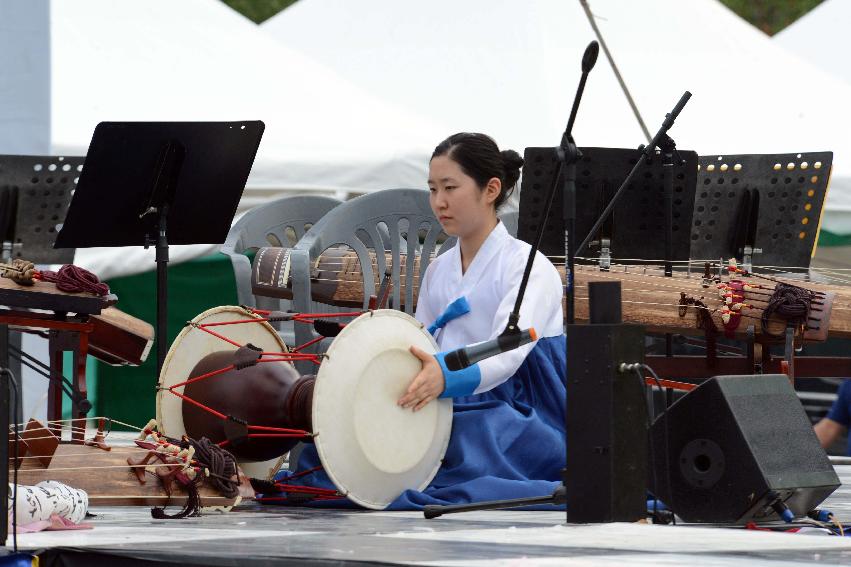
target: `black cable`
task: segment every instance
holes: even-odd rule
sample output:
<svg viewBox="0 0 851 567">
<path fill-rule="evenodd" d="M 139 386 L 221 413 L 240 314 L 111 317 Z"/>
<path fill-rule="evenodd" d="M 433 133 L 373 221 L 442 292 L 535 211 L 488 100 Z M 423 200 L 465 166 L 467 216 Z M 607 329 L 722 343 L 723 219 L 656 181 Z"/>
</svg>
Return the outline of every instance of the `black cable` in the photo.
<svg viewBox="0 0 851 567">
<path fill-rule="evenodd" d="M 653 515 L 655 521 L 658 513 L 657 505 L 659 497 L 658 490 L 658 482 L 655 464 L 655 455 L 652 431 L 651 407 L 645 394 L 643 397 L 647 413 L 647 438 L 649 446 L 650 462 L 653 484 Z M 643 390 L 645 386 L 644 376 L 642 375 L 640 365 L 633 368 L 639 380 L 639 387 Z"/>
<path fill-rule="evenodd" d="M 61 381 L 54 379 L 47 373 L 24 358 L 19 358 L 18 361 L 25 366 L 29 368 L 39 375 L 45 378 L 49 381 L 57 381 L 64 394 L 66 394 L 69 398 L 73 398 L 73 395 L 66 383 L 67 379 L 63 376 Z"/>
<path fill-rule="evenodd" d="M 659 418 L 663 420 L 662 424 L 664 429 L 665 459 L 665 467 L 666 481 L 669 491 L 671 487 L 670 472 L 670 456 L 668 411 L 669 407 L 667 398 L 665 395 L 665 404 L 663 413 Z M 652 376 L 660 392 L 664 393 L 664 389 L 657 374 L 649 365 L 642 363 L 641 367 L 647 370 Z M 676 511 L 670 508 L 671 503 L 667 503 L 672 512 L 672 524 L 676 526 Z"/>
<path fill-rule="evenodd" d="M 9 354 L 18 361 L 46 379 L 50 382 L 54 382 L 58 384 L 63 393 L 67 396 L 72 403 L 72 407 L 85 414 L 87 414 L 92 408 L 91 402 L 74 389 L 74 384 L 67 378 L 61 374 L 54 377 L 50 375 L 50 367 L 45 364 L 41 361 L 17 348 L 13 345 L 10 345 Z"/>
<path fill-rule="evenodd" d="M 6 368 L 0 368 L 0 374 L 5 374 L 9 380 L 9 386 L 14 389 L 13 406 L 13 410 L 12 414 L 15 416 L 13 420 L 14 436 L 14 450 L 13 448 L 14 457 L 12 507 L 13 549 L 14 554 L 18 552 L 17 535 L 17 500 L 18 478 L 18 468 L 19 452 L 18 454 L 19 427 L 17 418 L 18 412 L 18 398 L 19 390 L 16 378 L 10 369 Z M 9 393 L 11 396 L 11 389 Z"/>
<path fill-rule="evenodd" d="M 38 359 L 18 348 L 14 345 L 9 345 L 10 354 L 17 358 L 21 361 L 21 357 L 25 358 L 33 362 L 43 369 L 45 372 L 49 372 L 51 370 L 50 366 L 44 363 Z"/>
</svg>

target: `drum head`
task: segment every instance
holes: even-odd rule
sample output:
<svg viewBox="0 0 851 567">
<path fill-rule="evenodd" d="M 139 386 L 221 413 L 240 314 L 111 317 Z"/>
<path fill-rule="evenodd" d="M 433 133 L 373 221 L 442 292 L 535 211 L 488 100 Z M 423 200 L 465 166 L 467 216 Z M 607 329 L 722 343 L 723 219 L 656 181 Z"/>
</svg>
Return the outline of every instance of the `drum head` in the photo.
<svg viewBox="0 0 851 567">
<path fill-rule="evenodd" d="M 235 346 L 200 329 L 187 325 L 180 333 L 170 347 L 162 368 L 159 384 L 163 389 L 186 380 L 197 363 L 206 356 L 216 351 L 237 350 Z M 250 343 L 268 352 L 287 352 L 285 344 L 271 325 L 264 321 L 254 323 L 213 327 L 214 331 L 242 345 Z M 183 400 L 165 389 L 157 391 L 157 422 L 161 428 L 161 432 L 170 437 L 179 438 L 186 433 L 183 418 Z M 240 306 L 224 306 L 210 309 L 193 318 L 192 323 L 208 323 L 234 321 L 254 318 L 261 319 Z M 261 462 L 237 459 L 246 476 L 258 478 L 268 478 L 270 473 L 274 473 L 278 459 Z M 180 386 L 174 390 L 183 395 L 185 386 Z"/>
<path fill-rule="evenodd" d="M 325 470 L 340 492 L 353 501 L 367 508 L 384 509 L 406 489 L 422 490 L 431 482 L 439 467 L 449 442 L 453 408 L 451 399 L 437 399 L 417 412 L 402 408 L 396 403 L 421 368 L 421 363 L 408 349 L 414 345 L 429 353 L 436 353 L 436 344 L 430 334 L 412 317 L 396 310 L 380 310 L 362 315 L 347 325 L 334 340 L 320 366 L 314 390 L 312 417 L 316 448 Z"/>
</svg>

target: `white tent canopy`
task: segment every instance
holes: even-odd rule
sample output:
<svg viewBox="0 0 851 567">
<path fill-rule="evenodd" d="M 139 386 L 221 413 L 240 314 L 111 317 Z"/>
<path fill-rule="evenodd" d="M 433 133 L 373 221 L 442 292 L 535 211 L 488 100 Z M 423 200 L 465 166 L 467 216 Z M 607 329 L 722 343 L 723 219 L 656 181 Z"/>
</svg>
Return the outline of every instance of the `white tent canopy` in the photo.
<svg viewBox="0 0 851 567">
<path fill-rule="evenodd" d="M 774 42 L 806 60 L 813 65 L 851 84 L 851 66 L 848 61 L 848 54 L 851 49 L 851 38 L 848 34 L 848 26 L 851 21 L 851 3 L 846 0 L 826 0 L 773 37 Z"/>
<path fill-rule="evenodd" d="M 357 193 L 402 186 L 424 187 L 428 155 L 445 130 L 354 85 L 320 63 L 267 37 L 257 26 L 218 0 L 85 0 L 5 0 L 0 6 L 0 58 L 11 62 L 0 69 L 0 153 L 39 153 L 85 155 L 95 125 L 102 121 L 209 121 L 264 120 L 266 128 L 243 200 L 243 209 L 287 192 Z M 114 260 L 108 253 L 100 263 L 84 252 L 83 264 L 105 276 L 113 272 Z M 120 272 L 153 268 L 153 263 L 140 262 L 134 252 L 122 258 Z"/>
<path fill-rule="evenodd" d="M 335 190 L 361 193 L 406 184 L 424 185 L 422 156 L 430 149 L 418 132 L 433 132 L 431 124 L 347 82 L 329 68 L 256 32 L 257 26 L 218 0 L 140 0 L 116 2 L 109 0 L 50 0 L 49 21 L 51 46 L 50 73 L 51 113 L 50 152 L 68 154 L 85 152 L 96 124 L 105 120 L 179 121 L 263 119 L 266 129 L 248 185 L 247 198 L 261 201 L 267 192 L 282 190 Z"/>
<path fill-rule="evenodd" d="M 453 131 L 476 130 L 491 133 L 502 146 L 518 148 L 556 144 L 560 138 L 580 74 L 581 53 L 594 35 L 578 0 L 433 0 L 425 4 L 387 0 L 300 0 L 261 26 L 284 44 L 324 62 L 354 82 L 420 114 L 438 118 Z M 652 134 L 686 89 L 695 94 L 670 133 L 680 148 L 696 150 L 700 155 L 834 150 L 834 172 L 824 226 L 839 232 L 851 232 L 851 119 L 849 87 L 784 51 L 762 33 L 714 0 L 589 1 L 597 23 Z M 603 54 L 590 77 L 574 131 L 578 144 L 588 146 L 633 147 L 646 141 Z"/>
<path fill-rule="evenodd" d="M 817 68 L 844 82 L 847 87 L 851 87 L 851 66 L 848 62 L 848 53 L 851 48 L 851 38 L 848 34 L 847 27 L 851 17 L 851 2 L 844 0 L 824 0 L 822 3 L 773 37 L 773 42 Z M 851 211 L 851 196 L 844 192 L 832 191 L 833 198 L 830 203 L 832 209 L 840 209 L 846 212 Z M 826 225 L 836 232 L 844 234 L 851 233 L 851 222 Z M 838 133 L 849 139 L 847 121 L 834 125 Z M 819 85 L 817 90 L 832 88 L 832 85 Z M 848 102 L 847 94 L 843 94 L 846 107 Z"/>
</svg>

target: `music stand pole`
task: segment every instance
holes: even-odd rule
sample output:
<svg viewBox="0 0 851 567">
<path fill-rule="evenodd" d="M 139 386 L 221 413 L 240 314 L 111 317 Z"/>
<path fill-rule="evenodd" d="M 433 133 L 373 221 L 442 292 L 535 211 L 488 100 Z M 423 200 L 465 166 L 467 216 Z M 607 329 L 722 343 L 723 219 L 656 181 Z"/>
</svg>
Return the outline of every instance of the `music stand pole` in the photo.
<svg viewBox="0 0 851 567">
<path fill-rule="evenodd" d="M 167 236 L 167 215 L 168 207 L 164 206 L 159 216 L 157 231 L 156 257 L 157 271 L 157 319 L 156 323 L 157 359 L 157 376 L 160 376 L 166 355 L 169 342 L 167 338 L 168 334 L 168 276 L 169 248 Z"/>
<path fill-rule="evenodd" d="M 566 133 L 557 152 L 559 156 L 563 173 L 563 207 L 564 229 L 565 269 L 565 285 L 566 303 L 565 318 L 566 324 L 573 324 L 575 320 L 574 266 L 575 260 L 576 190 L 576 163 L 582 156 L 571 135 Z"/>
<path fill-rule="evenodd" d="M 659 146 L 662 153 L 663 182 L 664 198 L 665 235 L 665 246 L 664 269 L 665 276 L 672 276 L 672 259 L 673 255 L 672 248 L 673 237 L 672 233 L 673 227 L 673 171 L 674 165 L 673 154 L 675 146 L 674 142 L 669 136 L 665 135 Z"/>
<path fill-rule="evenodd" d="M 163 142 L 157 161 L 156 172 L 147 203 L 139 215 L 140 221 L 151 215 L 157 215 L 157 221 L 152 228 L 156 233 L 156 239 L 148 232 L 145 236 L 146 246 L 154 242 L 156 247 L 155 258 L 157 269 L 157 312 L 156 331 L 157 353 L 157 376 L 160 376 L 168 348 L 168 274 L 169 250 L 167 226 L 169 210 L 175 198 L 178 180 L 183 164 L 186 151 L 184 146 L 175 139 Z"/>
<path fill-rule="evenodd" d="M 673 177 L 675 141 L 665 133 L 660 139 L 658 144 L 662 155 L 663 185 L 663 202 L 665 223 L 664 228 L 664 275 L 672 278 L 673 238 Z M 665 355 L 669 357 L 673 356 L 673 337 L 672 333 L 665 333 Z M 667 389 L 666 396 L 671 392 Z"/>
</svg>

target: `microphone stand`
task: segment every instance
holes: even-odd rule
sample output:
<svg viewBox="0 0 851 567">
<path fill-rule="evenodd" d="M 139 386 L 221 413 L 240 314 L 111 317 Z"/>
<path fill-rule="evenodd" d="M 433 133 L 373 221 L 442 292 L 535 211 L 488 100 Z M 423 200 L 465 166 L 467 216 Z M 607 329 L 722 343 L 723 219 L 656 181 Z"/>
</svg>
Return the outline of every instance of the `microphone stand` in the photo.
<svg viewBox="0 0 851 567">
<path fill-rule="evenodd" d="M 672 111 L 666 115 L 662 125 L 653 138 L 647 146 L 639 146 L 640 157 L 635 164 L 585 238 L 578 248 L 577 253 L 581 252 L 587 245 L 608 217 L 617 202 L 641 166 L 645 158 L 650 158 L 658 145 L 662 152 L 663 164 L 665 235 L 664 272 L 666 276 L 672 276 L 672 211 L 673 189 L 673 155 L 675 151 L 675 142 L 667 133 L 692 95 L 687 90 L 681 97 Z M 666 356 L 671 356 L 673 351 L 672 334 L 665 334 L 665 350 Z"/>
<path fill-rule="evenodd" d="M 567 307 L 565 313 L 566 323 L 572 324 L 574 320 L 574 304 L 573 273 L 575 252 L 576 190 L 576 163 L 582 156 L 572 136 L 572 130 L 588 75 L 595 65 L 599 50 L 598 41 L 592 41 L 586 48 L 582 60 L 582 72 L 567 125 L 556 153 L 560 161 L 546 200 L 544 212 L 535 237 L 532 243 L 514 307 L 502 336 L 519 334 L 519 314 L 535 257 L 540 246 L 546 222 L 551 210 L 559 178 L 562 179 L 564 202 L 563 212 L 564 218 L 565 268 Z M 550 496 L 546 496 L 444 506 L 436 505 L 426 505 L 423 511 L 426 519 L 431 519 L 447 513 L 509 508 L 545 504 L 558 505 L 566 503 L 566 490 L 563 484 Z"/>
<path fill-rule="evenodd" d="M 510 508 L 544 504 L 559 505 L 567 503 L 567 488 L 563 483 L 549 496 L 502 500 L 448 506 L 434 505 L 426 505 L 423 510 L 425 519 L 431 519 L 449 513 Z M 647 146 L 638 146 L 643 158 L 650 157 L 659 143 L 669 144 L 667 133 L 692 95 L 686 90 L 671 113 L 667 114 L 660 129 Z M 614 206 L 641 166 L 643 159 L 639 159 L 597 220 L 587 236 L 572 254 L 580 254 L 611 212 Z M 592 42 L 588 47 L 583 58 L 583 75 L 565 135 L 562 140 L 572 144 L 570 131 L 587 74 L 593 66 L 598 48 L 596 42 Z M 552 204 L 552 199 L 558 177 L 558 173 L 554 180 L 546 206 L 546 210 L 532 247 L 515 309 L 511 317 L 519 312 L 519 306 L 531 268 L 535 253 L 542 237 L 543 227 Z M 565 195 L 565 215 L 575 212 L 575 191 L 573 195 Z M 567 294 L 572 292 L 572 264 L 566 271 Z M 571 174 L 562 161 L 559 167 L 559 174 L 564 170 L 566 179 Z M 570 247 L 568 227 L 566 218 L 565 233 L 566 248 Z M 566 189 L 575 189 L 575 184 L 565 179 L 564 185 Z M 572 155 L 569 145 L 567 151 L 559 153 L 567 157 L 578 154 L 578 149 Z M 573 260 L 570 250 L 566 250 L 566 263 Z M 511 318 L 504 334 L 508 333 L 512 324 Z M 666 260 L 670 258 L 670 250 L 666 249 Z M 671 140 L 671 155 L 673 152 L 673 140 Z M 590 66 L 586 69 L 586 63 L 590 59 Z M 568 203 L 570 197 L 574 199 L 572 203 Z M 575 161 L 574 163 L 574 182 L 575 180 Z"/>
<path fill-rule="evenodd" d="M 674 108 L 671 113 L 666 114 L 666 116 L 661 127 L 649 144 L 639 146 L 639 151 L 642 157 L 647 158 L 651 157 L 657 145 L 660 145 L 665 139 L 670 140 L 666 132 L 673 126 L 676 119 L 690 98 L 692 93 L 686 91 L 682 96 Z M 585 238 L 576 250 L 576 254 L 580 254 L 584 248 L 588 245 L 594 234 L 598 231 L 609 215 L 626 188 L 630 183 L 642 164 L 643 159 L 638 159 L 630 172 L 626 178 L 622 183 Z"/>
<path fill-rule="evenodd" d="M 588 75 L 595 65 L 599 50 L 599 44 L 593 40 L 586 48 L 582 60 L 582 73 L 566 128 L 562 136 L 560 144 L 556 151 L 559 163 L 547 196 L 544 213 L 530 250 L 514 308 L 509 317 L 504 335 L 519 333 L 519 313 L 536 254 L 540 247 L 545 225 L 551 210 L 559 178 L 563 181 L 564 204 L 563 209 L 564 222 L 565 264 L 566 291 L 567 297 L 566 322 L 573 323 L 574 315 L 573 271 L 574 263 L 576 204 L 576 163 L 582 156 L 572 136 L 572 130 Z"/>
</svg>

